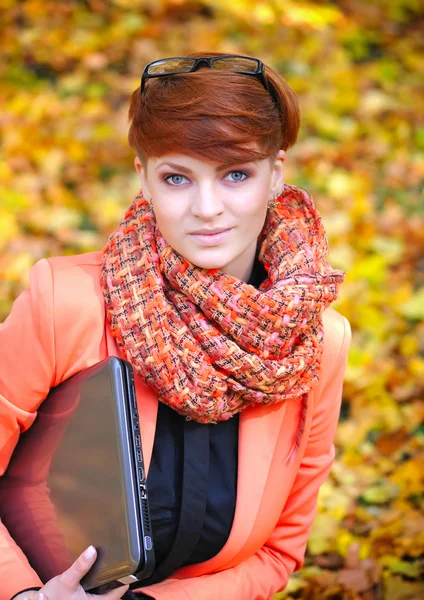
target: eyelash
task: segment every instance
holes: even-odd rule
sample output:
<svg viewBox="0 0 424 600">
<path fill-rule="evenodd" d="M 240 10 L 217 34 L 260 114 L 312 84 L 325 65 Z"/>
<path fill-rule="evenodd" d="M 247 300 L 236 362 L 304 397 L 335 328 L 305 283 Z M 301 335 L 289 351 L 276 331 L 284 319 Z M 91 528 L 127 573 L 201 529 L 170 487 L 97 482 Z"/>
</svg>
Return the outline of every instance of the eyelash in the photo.
<svg viewBox="0 0 424 600">
<path fill-rule="evenodd" d="M 182 185 L 180 184 L 173 184 L 168 181 L 171 178 L 177 176 L 185 178 L 186 177 L 182 175 L 177 173 L 167 175 L 163 177 L 163 179 L 166 183 L 172 187 L 179 187 Z M 226 176 L 226 177 L 231 174 L 236 173 L 240 173 L 244 175 L 245 177 L 244 179 L 237 181 L 233 181 L 233 183 L 239 183 L 246 180 L 246 179 L 250 177 L 250 174 L 244 171 L 236 170 L 228 172 Z"/>
</svg>

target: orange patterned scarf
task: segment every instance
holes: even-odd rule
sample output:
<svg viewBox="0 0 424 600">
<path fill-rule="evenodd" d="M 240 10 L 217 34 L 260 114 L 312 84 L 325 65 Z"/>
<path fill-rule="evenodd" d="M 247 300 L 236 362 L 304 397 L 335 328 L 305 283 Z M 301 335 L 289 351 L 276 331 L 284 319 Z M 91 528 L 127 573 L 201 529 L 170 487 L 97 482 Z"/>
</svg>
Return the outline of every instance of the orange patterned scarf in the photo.
<svg viewBox="0 0 424 600">
<path fill-rule="evenodd" d="M 274 208 L 270 208 L 258 242 L 260 246 L 258 257 L 267 271 L 267 277 L 258 289 L 217 269 L 202 269 L 191 263 L 169 246 L 157 227 L 155 217 L 141 191 L 130 206 L 117 230 L 111 236 L 103 251 L 102 286 L 112 332 L 123 355 L 156 393 L 159 400 L 189 418 L 202 423 L 216 423 L 230 418 L 250 405 L 277 403 L 291 397 L 302 397 L 301 420 L 295 443 L 298 447 L 304 424 L 307 394 L 318 381 L 321 362 L 323 337 L 322 313 L 338 296 L 338 288 L 346 273 L 331 268 L 326 259 L 328 244 L 320 216 L 309 194 L 300 188 L 286 184 Z"/>
</svg>

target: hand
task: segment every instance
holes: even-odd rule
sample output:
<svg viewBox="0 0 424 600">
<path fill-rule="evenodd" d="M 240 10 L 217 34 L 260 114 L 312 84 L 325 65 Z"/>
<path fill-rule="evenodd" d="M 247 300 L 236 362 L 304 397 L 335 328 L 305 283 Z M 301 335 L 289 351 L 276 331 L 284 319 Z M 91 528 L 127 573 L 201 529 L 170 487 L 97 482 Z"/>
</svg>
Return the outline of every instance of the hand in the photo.
<svg viewBox="0 0 424 600">
<path fill-rule="evenodd" d="M 93 600 L 101 598 L 104 600 L 120 600 L 129 588 L 128 584 L 100 595 L 95 595 L 85 592 L 80 583 L 83 576 L 87 573 L 94 563 L 96 558 L 96 551 L 94 547 L 90 546 L 77 559 L 68 570 L 52 579 L 43 586 L 40 591 L 36 591 L 24 592 L 14 599 L 17 600 Z"/>
</svg>

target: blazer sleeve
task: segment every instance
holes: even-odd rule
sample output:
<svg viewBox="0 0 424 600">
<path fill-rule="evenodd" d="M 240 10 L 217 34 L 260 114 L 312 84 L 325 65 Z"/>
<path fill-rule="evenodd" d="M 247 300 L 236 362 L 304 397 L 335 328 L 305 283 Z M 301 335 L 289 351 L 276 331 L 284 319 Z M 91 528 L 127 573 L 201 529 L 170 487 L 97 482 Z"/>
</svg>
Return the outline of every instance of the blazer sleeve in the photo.
<svg viewBox="0 0 424 600">
<path fill-rule="evenodd" d="M 350 322 L 344 317 L 344 334 L 342 344 L 333 374 L 325 384 L 315 408 L 310 432 L 304 455 L 292 488 L 274 531 L 264 545 L 257 553 L 235 566 L 219 572 L 186 579 L 170 579 L 153 586 L 143 588 L 144 593 L 151 593 L 156 600 L 216 600 L 216 598 L 228 598 L 252 600 L 268 600 L 275 593 L 285 588 L 292 573 L 302 567 L 308 539 L 317 510 L 317 499 L 319 488 L 330 472 L 335 455 L 334 438 L 339 417 L 342 397 L 343 381 L 351 338 Z"/>
<path fill-rule="evenodd" d="M 37 408 L 46 397 L 55 380 L 55 352 L 53 316 L 53 280 L 50 265 L 46 259 L 41 259 L 30 271 L 30 287 L 15 300 L 9 316 L 0 326 L 0 476 L 6 469 L 21 432 L 27 430 L 35 420 Z M 41 586 L 42 582 L 30 565 L 24 554 L 11 537 L 0 520 L 0 600 L 8 600 L 15 594 L 23 589 Z"/>
</svg>

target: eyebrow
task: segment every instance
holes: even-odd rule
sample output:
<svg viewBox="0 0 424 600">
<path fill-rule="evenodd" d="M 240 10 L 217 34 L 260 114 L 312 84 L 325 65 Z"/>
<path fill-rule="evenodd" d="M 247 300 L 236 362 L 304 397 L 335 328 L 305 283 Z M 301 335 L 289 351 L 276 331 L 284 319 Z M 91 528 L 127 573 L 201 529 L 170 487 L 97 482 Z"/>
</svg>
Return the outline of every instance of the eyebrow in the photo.
<svg viewBox="0 0 424 600">
<path fill-rule="evenodd" d="M 188 168 L 183 166 L 176 163 L 170 162 L 164 162 L 166 163 L 162 163 L 156 167 L 155 171 L 164 166 L 167 166 L 174 169 L 190 174 L 193 172 Z M 241 165 L 251 162 L 255 163 L 256 165 L 258 161 L 246 161 L 242 162 L 239 162 L 232 165 L 219 166 L 216 168 L 216 172 L 219 172 L 226 169 L 234 166 Z"/>
</svg>

